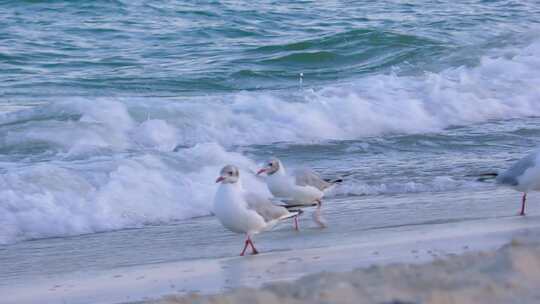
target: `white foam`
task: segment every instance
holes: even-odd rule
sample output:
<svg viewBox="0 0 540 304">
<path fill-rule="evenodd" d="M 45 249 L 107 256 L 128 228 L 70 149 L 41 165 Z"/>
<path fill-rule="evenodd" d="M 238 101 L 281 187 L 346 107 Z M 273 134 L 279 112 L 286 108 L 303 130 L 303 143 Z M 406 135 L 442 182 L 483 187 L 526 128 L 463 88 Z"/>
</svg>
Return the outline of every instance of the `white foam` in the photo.
<svg viewBox="0 0 540 304">
<path fill-rule="evenodd" d="M 217 142 L 225 146 L 236 144 L 245 145 L 286 141 L 301 142 L 348 139 L 392 133 L 419 133 L 439 131 L 450 126 L 483 122 L 494 119 L 506 119 L 540 115 L 540 59 L 537 55 L 540 50 L 540 42 L 535 42 L 525 48 L 500 51 L 500 55 L 484 56 L 477 67 L 457 67 L 437 73 L 428 73 L 418 76 L 375 75 L 364 77 L 347 84 L 330 86 L 320 89 L 289 92 L 245 92 L 231 95 L 208 97 L 167 104 L 163 107 L 157 107 L 157 116 L 171 115 L 169 123 L 177 128 L 180 135 L 179 144 L 189 145 L 199 142 Z"/>
<path fill-rule="evenodd" d="M 96 160 L 75 164 L 60 162 L 41 163 L 30 166 L 14 169 L 0 176 L 0 194 L 3 198 L 0 204 L 0 220 L 3 228 L 0 232 L 0 244 L 10 243 L 18 240 L 43 237 L 80 234 L 139 226 L 150 223 L 160 223 L 210 214 L 216 185 L 215 180 L 223 164 L 234 163 L 244 169 L 241 173 L 245 186 L 254 191 L 269 195 L 263 184 L 248 171 L 256 166 L 247 158 L 237 153 L 226 152 L 223 148 L 215 144 L 201 144 L 189 149 L 184 149 L 178 153 L 158 154 L 149 153 L 133 157 L 125 157 L 108 160 Z"/>
<path fill-rule="evenodd" d="M 95 232 L 169 221 L 210 214 L 215 187 L 214 180 L 222 165 L 232 163 L 246 169 L 255 169 L 253 161 L 239 153 L 227 152 L 235 145 L 263 144 L 279 141 L 308 142 L 335 139 L 352 139 L 389 133 L 413 133 L 437 131 L 452 125 L 476 123 L 492 119 L 506 119 L 540 114 L 540 41 L 525 48 L 505 50 L 503 56 L 484 57 L 476 68 L 463 67 L 417 76 L 375 75 L 364 77 L 348 84 L 336 85 L 317 90 L 286 92 L 246 92 L 228 95 L 192 98 L 179 101 L 162 100 L 72 99 L 21 111 L 0 114 L 0 140 L 3 147 L 17 147 L 33 155 L 35 147 L 46 146 L 47 162 L 19 162 L 2 159 L 5 172 L 0 175 L 0 244 L 24 239 Z M 359 184 L 341 187 L 344 194 L 361 194 L 425 191 L 439 187 L 460 187 L 447 179 L 439 184 L 393 184 L 366 186 Z M 247 171 L 243 171 L 244 180 L 248 187 L 261 192 L 268 190 Z M 177 145 L 184 148 L 173 151 Z"/>
<path fill-rule="evenodd" d="M 139 125 L 134 131 L 135 141 L 148 148 L 155 148 L 161 151 L 172 151 L 178 144 L 179 139 L 178 138 L 177 130 L 165 121 L 164 120 L 152 119 L 153 120 L 148 120 Z"/>
<path fill-rule="evenodd" d="M 75 153 L 82 149 L 77 145 L 85 145 L 101 149 L 124 150 L 136 142 L 144 147 L 170 151 L 174 144 L 188 146 L 204 142 L 216 142 L 227 147 L 235 145 L 265 144 L 275 142 L 308 142 L 338 139 L 357 139 L 362 137 L 393 133 L 419 133 L 439 131 L 450 126 L 483 122 L 494 119 L 505 119 L 540 115 L 540 59 L 537 55 L 540 51 L 540 41 L 521 49 L 505 49 L 500 55 L 484 56 L 478 66 L 453 68 L 437 73 L 428 73 L 418 76 L 397 76 L 393 74 L 382 74 L 367 76 L 346 84 L 336 85 L 314 90 L 278 92 L 245 92 L 234 94 L 183 99 L 179 101 L 127 99 L 107 100 L 71 100 L 34 110 L 0 114 L 0 123 L 12 123 L 17 121 L 17 115 L 26 120 L 57 115 L 61 113 L 82 115 L 79 121 L 57 122 L 49 121 L 50 125 L 23 130 L 24 134 L 14 132 L 8 139 L 10 143 L 27 138 L 32 141 L 51 141 L 67 150 L 74 149 Z"/>
</svg>

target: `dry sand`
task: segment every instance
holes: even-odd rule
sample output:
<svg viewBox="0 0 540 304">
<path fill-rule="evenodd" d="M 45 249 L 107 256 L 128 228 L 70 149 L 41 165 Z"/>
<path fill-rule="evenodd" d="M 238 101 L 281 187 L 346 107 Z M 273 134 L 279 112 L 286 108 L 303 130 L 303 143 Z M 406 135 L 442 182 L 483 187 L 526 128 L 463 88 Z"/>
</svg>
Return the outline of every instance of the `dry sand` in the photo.
<svg viewBox="0 0 540 304">
<path fill-rule="evenodd" d="M 497 251 L 474 253 L 452 256 L 420 265 L 403 263 L 381 266 L 374 266 L 342 273 L 324 272 L 305 276 L 296 281 L 290 282 L 270 283 L 258 288 L 245 288 L 218 295 L 204 296 L 193 294 L 186 296 L 169 296 L 157 301 L 145 302 L 154 304 L 193 303 L 231 304 L 238 303 L 281 304 L 314 303 L 402 303 L 442 304 L 517 303 L 540 303 L 540 242 L 537 237 L 532 236 L 525 239 L 514 240 Z"/>
</svg>

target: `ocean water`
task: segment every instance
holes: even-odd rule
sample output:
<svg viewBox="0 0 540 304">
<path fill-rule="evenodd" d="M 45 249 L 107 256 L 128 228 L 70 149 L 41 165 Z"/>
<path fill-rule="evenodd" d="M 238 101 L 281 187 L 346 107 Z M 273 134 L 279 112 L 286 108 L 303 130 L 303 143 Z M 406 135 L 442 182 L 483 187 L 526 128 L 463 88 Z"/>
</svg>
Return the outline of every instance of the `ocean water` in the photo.
<svg viewBox="0 0 540 304">
<path fill-rule="evenodd" d="M 436 233 L 437 224 L 486 220 L 515 215 L 519 208 L 519 193 L 478 182 L 471 175 L 504 169 L 540 144 L 540 4 L 534 1 L 353 1 L 197 1 L 0 1 L 0 228 L 0 284 L 61 273 L 200 258 L 212 258 L 236 255 L 242 238 L 224 230 L 211 215 L 216 176 L 223 164 L 239 165 L 244 183 L 256 192 L 269 193 L 263 184 L 250 173 L 269 156 L 277 156 L 289 167 L 313 167 L 326 177 L 344 176 L 344 183 L 327 194 L 324 213 L 331 227 L 323 231 L 309 228 L 309 217 L 301 221 L 307 232 L 292 236 L 286 224 L 259 238 L 266 252 L 349 243 L 359 235 L 374 235 L 384 240 L 384 232 L 421 227 Z M 540 215 L 539 195 L 530 195 L 529 214 Z"/>
</svg>

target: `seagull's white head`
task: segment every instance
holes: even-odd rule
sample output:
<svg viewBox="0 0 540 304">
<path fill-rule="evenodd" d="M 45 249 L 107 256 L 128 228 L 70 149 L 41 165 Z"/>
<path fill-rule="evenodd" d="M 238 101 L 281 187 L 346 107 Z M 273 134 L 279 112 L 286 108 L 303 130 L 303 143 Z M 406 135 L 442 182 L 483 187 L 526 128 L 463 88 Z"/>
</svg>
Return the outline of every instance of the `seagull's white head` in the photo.
<svg viewBox="0 0 540 304">
<path fill-rule="evenodd" d="M 239 178 L 239 171 L 237 167 L 233 165 L 225 165 L 220 172 L 220 176 L 216 179 L 216 183 L 234 183 L 238 182 Z"/>
<path fill-rule="evenodd" d="M 268 161 L 267 162 L 264 167 L 260 169 L 257 173 L 257 175 L 258 175 L 265 172 L 269 175 L 271 175 L 277 172 L 281 167 L 281 163 L 277 158 L 273 158 Z"/>
</svg>

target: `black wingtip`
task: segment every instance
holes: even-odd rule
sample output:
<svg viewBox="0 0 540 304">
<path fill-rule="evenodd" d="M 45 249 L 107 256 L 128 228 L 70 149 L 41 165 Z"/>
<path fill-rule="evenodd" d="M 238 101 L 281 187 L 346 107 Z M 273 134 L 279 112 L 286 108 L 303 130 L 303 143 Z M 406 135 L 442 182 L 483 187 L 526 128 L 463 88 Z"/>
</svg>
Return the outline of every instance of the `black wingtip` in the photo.
<svg viewBox="0 0 540 304">
<path fill-rule="evenodd" d="M 301 204 L 285 205 L 281 205 L 279 206 L 284 207 L 290 211 L 302 210 L 300 208 L 311 207 L 317 206 L 317 203 L 313 203 L 311 204 Z M 298 208 L 299 209 L 294 209 L 294 208 Z"/>
<path fill-rule="evenodd" d="M 483 182 L 488 180 L 495 179 L 498 175 L 498 173 L 482 173 L 484 174 L 477 175 L 477 181 Z"/>
<path fill-rule="evenodd" d="M 342 183 L 343 181 L 343 179 L 323 179 L 327 182 L 333 184 Z"/>
<path fill-rule="evenodd" d="M 304 211 L 300 209 L 296 209 L 292 210 L 288 209 L 289 214 L 285 217 L 280 219 L 282 219 L 282 220 L 296 217 L 302 215 Z"/>
</svg>

